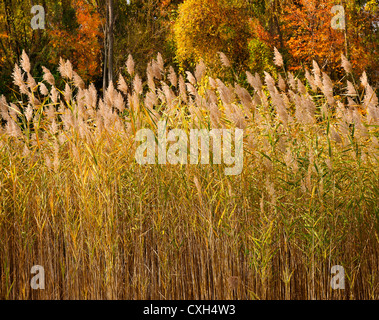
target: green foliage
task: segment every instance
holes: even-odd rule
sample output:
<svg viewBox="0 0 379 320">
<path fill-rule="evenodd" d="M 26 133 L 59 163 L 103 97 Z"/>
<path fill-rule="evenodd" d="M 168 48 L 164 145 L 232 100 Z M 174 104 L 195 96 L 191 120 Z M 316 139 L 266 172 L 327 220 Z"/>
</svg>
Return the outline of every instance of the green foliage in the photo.
<svg viewBox="0 0 379 320">
<path fill-rule="evenodd" d="M 72 7 L 70 3 L 66 3 L 68 4 L 62 7 L 62 24 L 65 28 L 67 31 L 71 31 L 74 32 L 79 26 L 76 16 L 76 10 Z"/>
<path fill-rule="evenodd" d="M 257 39 L 250 40 L 248 45 L 249 51 L 249 66 L 252 71 L 261 74 L 265 71 L 269 72 L 276 75 L 276 68 L 273 62 L 273 55 L 272 51 L 267 44 Z"/>
</svg>

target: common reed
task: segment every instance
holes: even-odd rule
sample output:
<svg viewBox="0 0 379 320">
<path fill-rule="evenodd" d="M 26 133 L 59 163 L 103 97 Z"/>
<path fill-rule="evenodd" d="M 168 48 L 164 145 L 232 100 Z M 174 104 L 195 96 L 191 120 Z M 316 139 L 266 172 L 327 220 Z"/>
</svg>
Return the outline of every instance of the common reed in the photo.
<svg viewBox="0 0 379 320">
<path fill-rule="evenodd" d="M 306 71 L 306 83 L 284 70 L 278 80 L 266 72 L 264 79 L 246 72 L 249 87 L 208 77 L 205 65 L 201 62 L 195 71 L 177 75 L 172 67 L 165 66 L 161 54 L 148 65 L 146 82 L 135 72 L 133 59 L 130 55 L 126 64 L 128 76 L 121 76 L 101 97 L 93 85 L 87 87 L 68 61 L 60 60 L 59 71 L 65 83 L 64 88 L 57 88 L 54 76 L 45 67 L 43 79 L 35 80 L 30 73 L 30 60 L 24 52 L 20 65 L 14 68 L 14 83 L 19 89 L 18 101 L 11 103 L 0 97 L 0 298 L 5 299 L 379 299 L 378 251 L 379 213 L 379 118 L 378 99 L 365 74 L 358 82 L 353 79 L 349 62 L 343 57 L 343 66 L 347 72 L 345 93 L 336 97 L 332 81 L 314 61 L 313 71 Z M 225 176 L 222 165 L 138 165 L 134 158 L 136 146 L 135 135 L 140 128 L 156 129 L 157 121 L 167 118 L 168 128 L 244 128 L 244 170 L 239 176 Z M 32 265 L 44 266 L 46 274 L 46 290 L 32 290 L 30 285 Z M 330 285 L 332 265 L 342 265 L 345 270 L 346 290 L 333 290 Z M 280 53 L 275 50 L 275 62 L 280 68 L 283 64 Z M 225 55 L 220 54 L 225 69 L 231 67 Z"/>
</svg>

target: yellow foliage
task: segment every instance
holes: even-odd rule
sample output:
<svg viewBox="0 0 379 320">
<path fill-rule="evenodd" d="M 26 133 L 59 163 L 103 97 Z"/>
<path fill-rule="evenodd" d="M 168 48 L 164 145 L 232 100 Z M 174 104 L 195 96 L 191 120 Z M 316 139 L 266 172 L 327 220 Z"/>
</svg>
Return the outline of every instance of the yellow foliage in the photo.
<svg viewBox="0 0 379 320">
<path fill-rule="evenodd" d="M 174 33 L 177 51 L 177 56 L 180 63 L 189 62 L 196 62 L 202 58 L 208 65 L 213 65 L 218 58 L 217 52 L 222 51 L 233 61 L 246 62 L 248 57 L 247 46 L 247 41 L 250 35 L 249 28 L 249 17 L 246 10 L 247 2 L 243 1 L 188 0 L 179 6 L 179 16 L 174 27 Z"/>
</svg>

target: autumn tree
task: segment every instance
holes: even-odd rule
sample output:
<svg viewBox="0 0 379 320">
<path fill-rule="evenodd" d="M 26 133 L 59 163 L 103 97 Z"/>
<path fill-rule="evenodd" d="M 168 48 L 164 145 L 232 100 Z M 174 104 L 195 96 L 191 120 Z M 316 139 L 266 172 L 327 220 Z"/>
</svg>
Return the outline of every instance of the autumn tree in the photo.
<svg viewBox="0 0 379 320">
<path fill-rule="evenodd" d="M 244 65 L 248 59 L 247 43 L 250 36 L 249 24 L 248 5 L 248 1 L 226 0 L 188 0 L 179 6 L 178 18 L 175 24 L 174 29 L 177 57 L 181 64 L 197 62 L 201 57 L 209 66 L 214 65 L 218 59 L 217 53 L 221 51 L 235 64 Z"/>
<path fill-rule="evenodd" d="M 379 84 L 379 3 L 375 0 L 364 1 L 364 0 L 346 1 L 347 22 L 346 24 L 347 28 L 346 32 L 347 38 L 347 55 L 351 62 L 355 71 L 359 74 L 365 70 L 370 77 L 372 82 L 375 82 Z"/>
<path fill-rule="evenodd" d="M 115 27 L 114 62 L 116 73 L 123 68 L 130 53 L 136 61 L 136 71 L 142 76 L 146 70 L 146 66 L 151 59 L 155 58 L 158 51 L 162 54 L 167 63 L 171 63 L 175 57 L 175 53 L 169 39 L 170 38 L 171 24 L 174 20 L 177 6 L 182 0 L 137 0 L 131 1 L 129 6 L 125 0 L 116 2 L 116 7 L 117 23 Z"/>
<path fill-rule="evenodd" d="M 10 95 L 12 83 L 11 76 L 14 65 L 19 60 L 23 49 L 27 52 L 32 62 L 32 72 L 38 78 L 42 78 L 42 72 L 41 65 L 49 68 L 52 72 L 56 73 L 60 57 L 71 60 L 75 69 L 83 79 L 93 81 L 97 78 L 101 78 L 101 41 L 102 33 L 100 32 L 101 20 L 94 1 L 86 0 L 63 0 L 59 1 L 51 0 L 32 1 L 26 0 L 15 1 L 5 0 L 0 2 L 0 94 Z M 43 6 L 45 13 L 45 29 L 32 30 L 31 23 L 32 16 L 31 9 L 35 3 Z"/>
<path fill-rule="evenodd" d="M 101 73 L 101 59 L 102 37 L 101 28 L 102 20 L 94 3 L 83 0 L 63 0 L 61 9 L 57 9 L 57 15 L 48 31 L 50 39 L 50 53 L 53 63 L 58 64 L 60 57 L 71 60 L 75 69 L 84 80 L 93 80 Z"/>
<path fill-rule="evenodd" d="M 0 94 L 9 92 L 11 84 L 11 75 L 14 65 L 19 59 L 23 49 L 27 50 L 31 59 L 42 62 L 46 61 L 44 55 L 46 54 L 41 49 L 46 46 L 48 42 L 48 38 L 46 34 L 40 30 L 33 30 L 31 27 L 31 1 L 27 0 L 11 1 L 13 0 L 2 0 L 0 3 L 0 86 Z M 40 3 L 48 8 L 48 2 L 44 0 Z M 36 63 L 33 68 L 39 67 Z"/>
<path fill-rule="evenodd" d="M 281 27 L 284 51 L 288 52 L 288 65 L 289 69 L 294 71 L 302 69 L 303 66 L 311 66 L 313 59 L 333 76 L 331 77 L 337 78 L 343 75 L 341 64 L 341 53 L 348 57 L 357 73 L 361 73 L 362 71 L 375 65 L 374 50 L 378 43 L 369 43 L 368 36 L 374 33 L 373 26 L 373 18 L 364 8 L 364 1 L 357 1 L 351 0 L 343 2 L 345 14 L 346 29 L 336 29 L 332 27 L 331 22 L 335 14 L 332 13 L 332 6 L 341 3 L 331 0 L 298 0 L 285 4 L 281 18 Z M 279 35 L 275 34 L 275 43 L 280 46 Z"/>
</svg>

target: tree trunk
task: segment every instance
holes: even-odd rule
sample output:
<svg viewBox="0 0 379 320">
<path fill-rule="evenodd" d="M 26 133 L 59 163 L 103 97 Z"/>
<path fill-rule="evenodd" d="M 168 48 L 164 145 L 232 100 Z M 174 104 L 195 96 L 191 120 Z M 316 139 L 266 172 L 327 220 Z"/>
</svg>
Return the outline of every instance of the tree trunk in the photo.
<svg viewBox="0 0 379 320">
<path fill-rule="evenodd" d="M 109 0 L 109 18 L 108 47 L 109 45 L 108 52 L 108 82 L 113 81 L 113 56 L 114 36 L 114 30 L 113 32 L 114 26 L 114 5 L 113 0 Z"/>
<path fill-rule="evenodd" d="M 108 52 L 107 47 L 108 49 L 107 42 L 107 37 L 108 33 L 107 28 L 108 30 L 107 21 L 104 28 L 104 39 L 103 44 L 104 48 L 103 59 L 103 93 L 105 93 L 105 91 L 107 88 L 107 75 L 108 77 L 107 68 L 108 64 L 107 60 L 108 56 Z M 108 17 L 108 15 L 105 16 Z"/>
<path fill-rule="evenodd" d="M 107 0 L 106 5 L 106 23 L 104 31 L 104 60 L 103 65 L 104 63 L 103 74 L 103 94 L 109 85 L 110 81 L 113 81 L 113 58 L 114 36 L 114 24 L 115 20 L 114 15 L 114 4 L 113 0 Z"/>
</svg>

